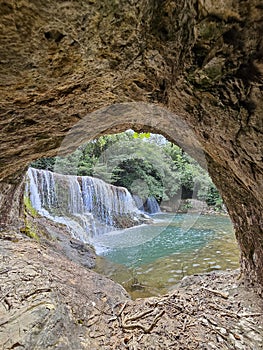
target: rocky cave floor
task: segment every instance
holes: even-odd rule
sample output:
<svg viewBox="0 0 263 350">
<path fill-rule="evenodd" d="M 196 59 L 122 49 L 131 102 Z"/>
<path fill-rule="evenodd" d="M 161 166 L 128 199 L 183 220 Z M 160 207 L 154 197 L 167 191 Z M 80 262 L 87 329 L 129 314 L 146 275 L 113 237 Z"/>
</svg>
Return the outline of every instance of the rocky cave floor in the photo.
<svg viewBox="0 0 263 350">
<path fill-rule="evenodd" d="M 30 238 L 18 232 L 16 228 L 7 228 L 0 231 L 1 242 L 0 251 L 0 350 L 42 350 L 46 349 L 81 350 L 98 350 L 127 349 L 131 350 L 184 349 L 235 349 L 254 350 L 263 349 L 263 300 L 247 287 L 238 271 L 212 273 L 185 277 L 172 293 L 159 297 L 152 297 L 133 301 L 122 287 L 103 276 L 99 275 L 90 269 L 94 264 L 95 256 L 91 249 L 75 240 L 61 234 L 62 229 L 45 221 L 45 237 L 37 240 Z"/>
</svg>

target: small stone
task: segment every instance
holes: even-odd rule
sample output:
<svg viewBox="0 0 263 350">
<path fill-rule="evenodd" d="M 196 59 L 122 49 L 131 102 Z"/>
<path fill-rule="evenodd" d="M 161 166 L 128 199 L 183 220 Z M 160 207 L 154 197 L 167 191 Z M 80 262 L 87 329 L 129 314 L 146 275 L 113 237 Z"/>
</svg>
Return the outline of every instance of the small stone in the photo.
<svg viewBox="0 0 263 350">
<path fill-rule="evenodd" d="M 222 327 L 220 328 L 218 328 L 219 332 L 224 335 L 227 335 L 228 333 L 226 329 Z"/>
</svg>

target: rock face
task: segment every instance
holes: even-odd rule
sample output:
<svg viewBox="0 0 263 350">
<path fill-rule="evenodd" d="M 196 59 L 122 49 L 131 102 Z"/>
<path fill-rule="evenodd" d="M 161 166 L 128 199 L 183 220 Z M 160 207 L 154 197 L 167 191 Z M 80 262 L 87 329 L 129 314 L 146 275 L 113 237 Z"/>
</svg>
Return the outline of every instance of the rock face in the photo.
<svg viewBox="0 0 263 350">
<path fill-rule="evenodd" d="M 1 225 L 13 225 L 18 216 L 19 194 L 22 174 L 28 162 L 43 156 L 53 156 L 60 151 L 65 152 L 90 139 L 129 128 L 158 132 L 182 146 L 201 162 L 206 159 L 209 172 L 222 195 L 234 224 L 241 251 L 241 264 L 244 274 L 262 291 L 263 281 L 262 198 L 263 170 L 262 153 L 263 137 L 263 99 L 262 86 L 263 66 L 262 5 L 261 0 L 242 1 L 230 0 L 135 1 L 62 1 L 13 0 L 0 3 L 0 41 L 2 46 L 0 53 L 0 114 L 1 159 L 0 163 L 1 193 Z"/>
<path fill-rule="evenodd" d="M 0 276 L 1 285 L 0 294 L 0 343 L 1 349 L 9 350 L 13 349 L 22 350 L 100 350 L 136 348 L 144 350 L 153 349 L 181 349 L 185 350 L 208 349 L 262 349 L 263 342 L 262 327 L 262 299 L 255 296 L 251 290 L 237 284 L 237 272 L 222 274 L 215 273 L 184 279 L 179 287 L 172 293 L 161 298 L 156 297 L 145 299 L 130 300 L 123 288 L 110 280 L 69 260 L 53 247 L 13 234 L 10 238 L 7 234 L 1 233 L 1 245 Z"/>
<path fill-rule="evenodd" d="M 88 328 L 82 324 L 89 319 L 90 324 L 98 322 L 103 314 L 110 314 L 113 308 L 123 302 L 130 299 L 123 288 L 105 277 L 99 275 L 92 271 L 87 269 L 75 262 L 69 260 L 56 249 L 35 242 L 15 234 L 11 237 L 2 233 L 1 248 L 1 298 L 0 313 L 1 317 L 0 344 L 2 349 L 35 349 L 39 350 L 48 349 L 70 349 L 75 350 L 100 348 L 99 340 L 91 334 L 87 333 Z M 104 329 L 107 334 L 107 327 L 104 323 Z"/>
</svg>

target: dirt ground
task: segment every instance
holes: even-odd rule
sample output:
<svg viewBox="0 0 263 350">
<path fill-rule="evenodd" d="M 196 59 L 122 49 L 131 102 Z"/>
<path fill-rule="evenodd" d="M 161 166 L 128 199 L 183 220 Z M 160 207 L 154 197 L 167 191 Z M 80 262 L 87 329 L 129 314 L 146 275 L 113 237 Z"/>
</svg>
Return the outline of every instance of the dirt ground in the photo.
<svg viewBox="0 0 263 350">
<path fill-rule="evenodd" d="M 73 350 L 145 350 L 171 349 L 190 350 L 202 349 L 213 350 L 231 349 L 256 350 L 263 349 L 263 300 L 255 294 L 251 288 L 247 287 L 238 271 L 211 273 L 186 277 L 179 283 L 174 291 L 164 296 L 132 300 L 123 288 L 107 278 L 96 273 L 81 263 L 88 252 L 74 242 L 61 249 L 61 239 L 58 235 L 48 240 L 34 240 L 9 229 L 0 233 L 0 350 L 44 350 L 48 349 Z"/>
<path fill-rule="evenodd" d="M 121 336 L 113 349 L 186 349 L 190 350 L 199 349 L 235 349 L 254 350 L 263 349 L 263 300 L 259 298 L 239 280 L 239 271 L 221 273 L 212 273 L 184 278 L 173 293 L 159 298 L 138 299 L 133 302 L 124 303 L 116 313 L 116 317 L 110 321 L 115 323 L 116 329 L 121 329 Z"/>
</svg>

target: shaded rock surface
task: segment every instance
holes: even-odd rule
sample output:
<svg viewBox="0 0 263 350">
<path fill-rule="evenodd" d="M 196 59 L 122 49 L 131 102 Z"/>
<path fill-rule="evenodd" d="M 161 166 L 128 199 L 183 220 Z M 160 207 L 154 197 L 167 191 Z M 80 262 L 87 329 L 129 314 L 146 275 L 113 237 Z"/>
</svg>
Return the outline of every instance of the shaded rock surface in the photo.
<svg viewBox="0 0 263 350">
<path fill-rule="evenodd" d="M 262 342 L 256 318 L 239 317 L 238 295 L 230 297 L 235 306 L 230 317 L 228 312 L 215 311 L 222 319 L 204 318 L 202 307 L 211 311 L 211 295 L 202 302 L 203 291 L 195 290 L 188 295 L 167 297 L 162 307 L 157 300 L 145 301 L 130 302 L 122 309 L 128 297 L 121 288 L 63 257 L 57 250 L 17 236 L 17 227 L 23 225 L 22 193 L 23 189 L 22 179 L 26 166 L 34 159 L 72 150 L 81 143 L 105 134 L 121 131 L 129 128 L 160 133 L 181 146 L 202 163 L 205 157 L 210 175 L 220 191 L 234 224 L 242 255 L 241 264 L 242 271 L 255 290 L 262 294 L 263 283 L 262 198 L 263 170 L 263 96 L 262 83 L 263 67 L 262 0 L 242 0 L 212 1 L 208 0 L 158 1 L 65 1 L 11 0 L 0 2 L 0 171 L 1 254 L 1 346 L 7 349 L 111 349 L 134 348 L 147 349 L 176 348 L 180 337 L 178 329 L 197 335 L 188 339 L 187 349 L 198 348 L 257 349 Z M 186 298 L 196 300 L 186 313 L 175 307 Z M 148 312 L 144 327 L 135 324 L 142 309 Z M 249 295 L 241 293 L 240 303 L 247 313 Z M 244 331 L 235 331 L 235 324 L 249 320 Z M 175 329 L 178 313 L 185 316 L 183 321 Z M 226 317 L 231 320 L 230 333 L 225 323 Z M 229 276 L 229 290 L 235 281 Z M 198 327 L 195 333 L 192 328 L 195 321 Z M 251 338 L 243 336 L 251 331 Z M 195 309 L 194 320 L 190 315 Z M 140 345 L 147 338 L 148 344 Z M 213 288 L 221 288 L 216 283 Z M 221 326 L 217 329 L 213 322 Z"/>
<path fill-rule="evenodd" d="M 212 178 L 220 191 L 234 224 L 242 255 L 242 269 L 260 293 L 263 283 L 262 206 L 263 165 L 262 158 L 263 136 L 263 110 L 262 77 L 263 72 L 262 9 L 261 0 L 241 1 L 232 0 L 224 1 L 172 1 L 84 1 L 72 2 L 12 0 L 0 3 L 0 97 L 0 136 L 1 144 L 0 165 L 1 193 L 0 197 L 2 225 L 10 224 L 19 217 L 19 195 L 14 195 L 19 189 L 17 179 L 28 163 L 37 158 L 70 151 L 83 142 L 103 134 L 116 132 L 131 128 L 161 133 L 170 140 L 177 143 L 207 167 Z"/>
<path fill-rule="evenodd" d="M 260 350 L 263 345 L 263 310 L 262 300 L 238 278 L 238 271 L 225 273 L 213 273 L 184 278 L 176 290 L 167 295 L 132 301 L 122 287 L 73 261 L 64 256 L 51 245 L 41 243 L 14 232 L 1 231 L 0 290 L 0 346 L 7 350 L 15 349 L 38 350 L 49 349 L 78 350 L 85 349 L 89 350 L 132 349 L 208 349 L 229 349 Z"/>
<path fill-rule="evenodd" d="M 62 255 L 75 262 L 90 269 L 94 268 L 95 266 L 96 255 L 93 247 L 78 240 L 73 238 L 66 226 L 61 224 L 55 223 L 50 220 L 43 217 L 30 218 L 31 224 L 31 228 L 32 226 L 38 236 L 38 240 L 44 244 L 51 247 Z"/>
<path fill-rule="evenodd" d="M 30 239 L 26 239 L 18 234 L 1 232 L 1 306 L 1 316 L 0 345 L 5 349 L 74 349 L 92 349 L 100 348 L 95 334 L 95 338 L 87 334 L 88 328 L 83 325 L 85 319 L 92 323 L 97 320 L 97 316 L 102 317 L 110 313 L 117 304 L 129 298 L 124 289 L 113 282 L 91 271 L 68 259 L 59 252 L 46 245 L 38 243 Z"/>
</svg>

